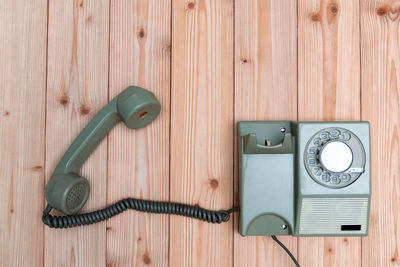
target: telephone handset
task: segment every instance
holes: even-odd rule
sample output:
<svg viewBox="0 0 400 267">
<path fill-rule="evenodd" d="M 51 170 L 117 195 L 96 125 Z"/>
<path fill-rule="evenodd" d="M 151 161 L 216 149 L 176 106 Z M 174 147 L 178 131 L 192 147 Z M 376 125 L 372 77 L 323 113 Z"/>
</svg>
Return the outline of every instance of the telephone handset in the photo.
<svg viewBox="0 0 400 267">
<path fill-rule="evenodd" d="M 118 122 L 123 121 L 128 128 L 134 129 L 143 127 L 152 122 L 158 116 L 161 107 L 158 101 L 150 91 L 137 87 L 128 87 L 103 108 L 90 122 L 73 142 L 56 167 L 45 189 L 45 196 L 48 203 L 54 208 L 68 215 L 74 214 L 81 209 L 87 200 L 89 195 L 90 187 L 87 179 L 80 176 L 79 171 L 83 163 L 89 156 L 101 141 Z"/>
</svg>

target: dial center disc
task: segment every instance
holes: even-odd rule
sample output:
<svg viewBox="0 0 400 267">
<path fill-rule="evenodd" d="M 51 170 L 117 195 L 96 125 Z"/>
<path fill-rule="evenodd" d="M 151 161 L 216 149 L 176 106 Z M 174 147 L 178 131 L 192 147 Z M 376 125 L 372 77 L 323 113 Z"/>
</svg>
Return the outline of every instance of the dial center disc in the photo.
<svg viewBox="0 0 400 267">
<path fill-rule="evenodd" d="M 343 142 L 337 141 L 332 141 L 325 145 L 322 150 L 320 156 L 320 160 L 325 168 L 332 172 L 342 172 L 348 169 L 352 163 L 353 159 L 353 154 L 349 146 Z"/>
</svg>

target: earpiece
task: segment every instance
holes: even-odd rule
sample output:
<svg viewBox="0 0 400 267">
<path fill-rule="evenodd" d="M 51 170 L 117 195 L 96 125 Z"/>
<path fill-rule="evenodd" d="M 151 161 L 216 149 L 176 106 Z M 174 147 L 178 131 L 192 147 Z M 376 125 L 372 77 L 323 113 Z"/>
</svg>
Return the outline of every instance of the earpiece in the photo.
<svg viewBox="0 0 400 267">
<path fill-rule="evenodd" d="M 130 87 L 121 92 L 117 97 L 117 107 L 118 113 L 120 117 L 124 122 L 128 128 L 134 129 L 141 128 L 152 122 L 156 118 L 160 112 L 161 105 L 152 93 L 144 89 L 137 87 Z"/>
<path fill-rule="evenodd" d="M 50 179 L 45 190 L 45 197 L 50 206 L 68 215 L 76 214 L 84 205 L 89 197 L 90 187 L 87 179 L 79 175 L 79 170 L 84 162 L 97 146 L 100 142 L 119 121 L 123 121 L 128 128 L 135 129 L 143 127 L 152 122 L 158 115 L 161 108 L 160 104 L 152 93 L 139 87 L 132 86 L 127 88 L 118 95 L 96 115 L 73 142 L 57 166 Z"/>
</svg>

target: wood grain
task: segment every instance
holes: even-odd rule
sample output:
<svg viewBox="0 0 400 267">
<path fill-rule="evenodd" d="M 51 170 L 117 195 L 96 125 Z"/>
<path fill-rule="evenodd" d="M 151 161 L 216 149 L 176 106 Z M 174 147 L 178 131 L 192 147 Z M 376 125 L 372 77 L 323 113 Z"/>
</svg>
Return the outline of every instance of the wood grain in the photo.
<svg viewBox="0 0 400 267">
<path fill-rule="evenodd" d="M 0 266 L 43 266 L 43 225 L 41 221 L 41 213 L 43 208 L 44 168 L 45 131 L 46 57 L 47 9 L 47 1 L 18 1 L 3 1 L 0 5 L 0 154 L 1 161 L 0 166 L 1 187 L 0 193 Z"/>
<path fill-rule="evenodd" d="M 359 1 L 313 0 L 300 0 L 298 10 L 299 21 L 298 28 L 298 59 L 299 111 L 298 115 L 300 120 L 360 120 L 360 73 L 359 22 Z"/>
<path fill-rule="evenodd" d="M 227 0 L 216 1 L 208 0 L 195 1 L 175 0 L 173 4 L 173 31 L 172 46 L 173 56 L 171 77 L 172 81 L 171 128 L 171 164 L 170 197 L 172 201 L 198 205 L 205 208 L 218 210 L 231 208 L 233 201 L 233 46 L 233 1 Z M 232 221 L 217 225 L 178 216 L 170 216 L 170 249 L 169 266 L 232 266 Z"/>
<path fill-rule="evenodd" d="M 359 18 L 359 1 L 313 0 L 300 0 L 298 8 L 299 21 L 298 28 L 298 117 L 300 121 L 307 120 L 360 120 L 360 79 Z M 298 238 L 298 258 L 301 266 L 361 266 L 361 238 L 357 237 L 313 238 Z"/>
<path fill-rule="evenodd" d="M 0 175 L 2 180 L 0 191 L 0 266 L 293 266 L 289 256 L 268 237 L 241 237 L 238 231 L 238 215 L 229 223 L 214 225 L 178 216 L 157 215 L 128 211 L 106 222 L 74 229 L 53 230 L 43 226 L 41 216 L 44 205 L 44 186 L 65 150 L 98 110 L 128 85 L 138 85 L 154 92 L 163 107 L 157 120 L 145 128 L 132 131 L 121 124 L 103 141 L 85 164 L 81 174 L 89 180 L 92 190 L 84 211 L 95 210 L 125 197 L 182 202 L 213 209 L 226 209 L 239 204 L 238 185 L 236 123 L 241 120 L 365 120 L 371 121 L 372 195 L 369 237 L 359 238 L 280 238 L 298 258 L 301 266 L 400 266 L 400 184 L 399 180 L 400 72 L 400 2 L 392 0 L 285 0 L 279 1 L 235 0 L 165 0 L 101 1 L 87 0 L 47 1 L 5 0 L 0 3 Z"/>
<path fill-rule="evenodd" d="M 361 53 L 362 119 L 370 121 L 371 125 L 371 139 L 372 185 L 369 236 L 362 239 L 362 266 L 400 266 L 400 236 L 399 232 L 400 226 L 399 216 L 400 212 L 400 145 L 399 141 L 400 115 L 399 96 L 400 62 L 399 41 L 400 3 L 396 1 L 363 1 L 361 3 Z"/>
<path fill-rule="evenodd" d="M 109 10 L 108 1 L 104 0 L 100 1 L 87 0 L 83 1 L 49 1 L 48 55 L 47 104 L 46 137 L 46 177 L 48 181 L 56 165 L 71 143 L 83 128 L 108 101 L 108 36 Z M 61 230 L 45 228 L 45 266 L 105 266 L 106 222 L 97 224 L 78 228 Z M 104 140 L 89 158 L 81 171 L 81 175 L 89 180 L 91 187 L 89 199 L 82 211 L 91 211 L 104 207 L 106 203 L 107 145 L 108 141 Z"/>
<path fill-rule="evenodd" d="M 126 197 L 155 200 L 169 200 L 169 150 L 170 78 L 171 4 L 169 0 L 111 1 L 110 40 L 110 98 L 115 96 L 129 85 L 137 85 L 152 91 L 160 102 L 162 109 L 160 114 L 155 121 L 141 129 L 131 130 L 121 123 L 109 134 L 108 189 L 107 201 L 110 204 Z M 168 237 L 169 226 L 168 215 L 161 215 L 128 211 L 107 221 L 107 263 L 111 266 L 168 266 Z"/>
<path fill-rule="evenodd" d="M 235 5 L 235 126 L 238 121 L 247 120 L 297 120 L 297 53 L 296 48 L 297 26 L 297 6 L 295 1 L 288 0 L 282 1 L 253 1 L 239 0 Z M 235 216 L 234 241 L 234 266 L 292 266 L 293 262 L 281 248 L 269 237 L 242 237 L 238 231 L 238 216 Z M 296 238 L 290 237 L 282 237 L 281 240 L 296 257 L 297 245 Z M 235 164 L 235 201 L 237 206 L 239 202 L 238 173 L 237 163 Z M 237 137 L 235 137 L 235 148 L 237 148 Z M 236 152 L 236 162 L 238 157 Z"/>
</svg>

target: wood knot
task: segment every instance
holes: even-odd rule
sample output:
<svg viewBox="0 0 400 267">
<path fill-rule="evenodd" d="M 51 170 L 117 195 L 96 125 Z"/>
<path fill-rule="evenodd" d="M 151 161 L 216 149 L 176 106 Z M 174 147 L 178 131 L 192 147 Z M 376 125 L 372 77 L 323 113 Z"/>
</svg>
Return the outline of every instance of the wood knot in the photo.
<svg viewBox="0 0 400 267">
<path fill-rule="evenodd" d="M 14 208 L 10 208 L 9 211 L 11 214 L 14 213 Z"/>
<path fill-rule="evenodd" d="M 392 257 L 391 260 L 391 262 L 395 262 L 396 261 L 396 257 Z"/>
<path fill-rule="evenodd" d="M 216 188 L 218 187 L 219 183 L 217 179 L 212 179 L 211 181 L 210 179 L 210 184 L 211 188 L 215 189 Z"/>
<path fill-rule="evenodd" d="M 31 169 L 32 171 L 39 172 L 41 171 L 43 167 L 40 165 L 35 165 L 37 166 L 33 166 Z"/>
<path fill-rule="evenodd" d="M 312 21 L 317 22 L 321 20 L 321 17 L 319 13 L 314 13 L 310 16 Z"/>
<path fill-rule="evenodd" d="M 388 10 L 387 7 L 388 6 L 381 6 L 377 8 L 376 11 L 377 15 L 381 17 L 386 15 Z"/>
<path fill-rule="evenodd" d="M 141 27 L 137 35 L 138 37 L 138 39 L 143 39 L 146 35 L 146 33 L 144 29 L 142 28 Z"/>
<path fill-rule="evenodd" d="M 80 2 L 79 6 L 82 8 L 83 6 L 83 2 Z"/>
<path fill-rule="evenodd" d="M 89 15 L 86 19 L 87 24 L 88 23 L 91 23 L 92 21 L 92 15 Z"/>
<path fill-rule="evenodd" d="M 81 106 L 80 106 L 78 110 L 81 115 L 86 115 L 90 113 L 90 108 L 88 106 L 84 105 L 83 105 Z"/>
<path fill-rule="evenodd" d="M 58 101 L 61 105 L 66 106 L 69 102 L 70 100 L 68 96 L 66 95 L 61 96 L 58 100 Z"/>
<path fill-rule="evenodd" d="M 343 241 L 344 243 L 348 243 L 348 239 L 346 238 L 344 238 Z"/>
<path fill-rule="evenodd" d="M 331 253 L 332 253 L 333 249 L 332 251 L 332 248 L 328 248 L 328 252 Z"/>
<path fill-rule="evenodd" d="M 194 9 L 195 5 L 195 2 L 191 2 L 193 1 L 189 2 L 186 4 L 186 9 L 190 10 Z"/>
<path fill-rule="evenodd" d="M 335 3 L 331 3 L 328 7 L 329 12 L 334 16 L 336 16 L 338 13 L 339 12 L 339 8 L 337 4 Z"/>
<path fill-rule="evenodd" d="M 3 114 L 5 115 L 3 116 L 7 116 L 11 113 L 9 111 L 5 110 Z"/>
<path fill-rule="evenodd" d="M 144 254 L 142 257 L 144 264 L 149 265 L 150 265 L 151 261 L 151 260 L 148 255 Z"/>
<path fill-rule="evenodd" d="M 106 231 L 111 231 L 112 229 L 112 227 L 108 226 L 106 227 Z"/>
<path fill-rule="evenodd" d="M 248 59 L 246 58 L 241 58 L 240 60 L 242 64 L 244 64 L 248 63 Z"/>
<path fill-rule="evenodd" d="M 142 241 L 141 237 L 139 237 L 137 241 L 139 242 Z"/>
<path fill-rule="evenodd" d="M 162 49 L 163 52 L 168 54 L 171 53 L 172 46 L 170 46 L 172 45 L 168 43 L 164 45 Z"/>
</svg>

